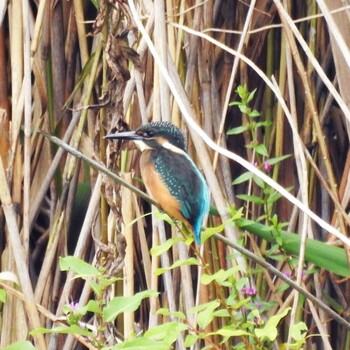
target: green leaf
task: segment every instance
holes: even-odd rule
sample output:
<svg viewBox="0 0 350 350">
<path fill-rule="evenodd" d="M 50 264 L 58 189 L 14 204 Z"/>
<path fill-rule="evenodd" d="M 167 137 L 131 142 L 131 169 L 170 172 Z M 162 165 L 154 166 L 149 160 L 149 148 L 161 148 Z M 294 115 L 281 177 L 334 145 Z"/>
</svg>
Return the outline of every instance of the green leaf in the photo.
<svg viewBox="0 0 350 350">
<path fill-rule="evenodd" d="M 219 331 L 209 333 L 209 335 L 220 335 L 226 337 L 227 337 L 248 336 L 253 334 L 246 331 L 239 329 L 233 329 L 233 327 L 231 326 L 227 326 L 217 330 Z"/>
<path fill-rule="evenodd" d="M 243 85 L 239 85 L 236 90 L 237 93 L 242 100 L 247 98 L 248 92 L 246 85 L 245 84 Z"/>
<path fill-rule="evenodd" d="M 252 92 L 248 93 L 247 99 L 246 103 L 247 101 L 247 104 L 252 101 L 257 90 L 256 87 Z M 246 86 L 245 88 L 246 92 L 248 92 Z"/>
<path fill-rule="evenodd" d="M 162 342 L 153 341 L 153 340 L 142 337 L 133 339 L 125 341 L 121 344 L 118 344 L 112 347 L 113 350 L 121 350 L 125 349 L 130 350 L 167 350 L 170 348 L 169 347 L 166 343 Z"/>
<path fill-rule="evenodd" d="M 145 332 L 144 337 L 150 339 L 165 342 L 170 348 L 170 345 L 176 341 L 179 336 L 180 333 L 188 329 L 188 327 L 186 324 L 178 322 L 168 322 L 170 323 L 166 323 L 153 327 Z"/>
<path fill-rule="evenodd" d="M 260 116 L 260 112 L 256 111 L 258 110 L 253 110 L 249 112 L 248 111 L 248 116 L 251 118 L 255 118 Z M 258 127 L 258 125 L 255 126 Z"/>
<path fill-rule="evenodd" d="M 277 157 L 271 158 L 265 161 L 271 165 L 275 165 L 275 164 L 279 163 L 284 160 L 291 157 L 291 154 L 286 154 L 288 155 L 285 155 Z"/>
<path fill-rule="evenodd" d="M 36 349 L 31 342 L 27 341 L 18 341 L 3 348 L 3 350 L 34 350 Z"/>
<path fill-rule="evenodd" d="M 169 309 L 165 308 L 159 308 L 156 313 L 157 315 L 170 316 L 183 320 L 187 319 L 186 318 L 186 315 L 183 313 L 179 311 L 177 311 L 171 312 Z"/>
<path fill-rule="evenodd" d="M 226 225 L 233 222 L 235 220 L 234 216 L 227 221 L 215 227 L 209 227 L 205 228 L 201 235 L 201 240 L 203 244 L 206 241 L 215 234 L 218 233 L 222 232 L 225 228 Z M 241 217 L 241 215 L 237 214 L 236 214 L 237 216 L 236 217 L 237 219 Z"/>
<path fill-rule="evenodd" d="M 169 215 L 164 212 L 162 212 L 158 210 L 156 211 L 155 212 L 155 217 L 159 220 L 165 221 L 166 222 L 170 225 L 174 225 L 174 221 L 173 220 Z"/>
<path fill-rule="evenodd" d="M 170 249 L 173 245 L 184 240 L 183 239 L 182 237 L 175 237 L 167 240 L 164 244 L 160 245 L 156 245 L 151 248 L 151 255 L 154 256 L 159 256 Z"/>
<path fill-rule="evenodd" d="M 332 272 L 340 276 L 346 277 L 350 277 L 350 270 L 346 253 L 344 249 L 339 247 L 333 246 L 323 242 L 311 239 L 307 239 L 306 243 L 305 260 L 328 271 Z M 243 228 L 249 232 L 271 243 L 275 243 L 275 237 L 268 231 L 264 225 L 248 220 L 242 218 L 235 221 L 235 223 L 238 227 Z M 300 236 L 294 233 L 284 231 L 280 231 L 282 242 L 281 246 L 286 253 L 298 256 L 300 251 Z"/>
<path fill-rule="evenodd" d="M 248 125 L 244 125 L 242 126 L 236 127 L 229 130 L 228 130 L 226 134 L 229 135 L 237 135 L 242 133 L 248 130 L 249 128 L 249 126 Z"/>
<path fill-rule="evenodd" d="M 239 194 L 241 195 L 237 195 L 236 197 L 245 201 L 247 201 L 262 205 L 266 203 L 265 202 L 264 199 L 256 196 L 243 194 Z"/>
<path fill-rule="evenodd" d="M 272 125 L 272 122 L 270 121 L 260 121 L 262 122 L 257 122 L 256 125 L 256 127 L 267 127 Z"/>
<path fill-rule="evenodd" d="M 239 104 L 238 106 L 241 112 L 241 113 L 246 114 L 248 114 L 250 112 L 250 108 L 247 106 L 243 104 Z"/>
<path fill-rule="evenodd" d="M 190 309 L 189 312 L 193 313 L 198 312 L 197 317 L 197 322 L 200 328 L 204 329 L 205 328 L 209 325 L 215 316 L 214 311 L 220 306 L 220 302 L 218 300 L 214 300 L 214 301 L 199 305 Z"/>
<path fill-rule="evenodd" d="M 265 189 L 266 187 L 266 183 L 261 179 L 257 176 L 254 175 L 253 178 L 253 180 L 256 184 L 258 186 L 262 189 Z"/>
<path fill-rule="evenodd" d="M 0 302 L 5 303 L 6 303 L 7 299 L 7 294 L 5 290 L 4 289 L 0 289 Z"/>
<path fill-rule="evenodd" d="M 254 331 L 255 335 L 262 340 L 265 338 L 269 339 L 270 341 L 274 341 L 277 337 L 278 333 L 277 328 L 278 324 L 281 320 L 281 319 L 285 317 L 291 309 L 290 307 L 289 307 L 279 314 L 270 317 L 263 328 L 256 328 Z"/>
<path fill-rule="evenodd" d="M 240 270 L 239 266 L 235 266 L 226 270 L 221 269 L 215 273 L 211 275 L 210 275 L 203 273 L 201 277 L 201 283 L 205 285 L 207 285 L 213 281 L 214 279 L 219 285 L 223 285 L 224 282 L 230 277 L 231 277 L 235 274 Z M 231 287 L 232 283 L 230 283 Z"/>
<path fill-rule="evenodd" d="M 183 260 L 177 260 L 169 267 L 163 268 L 159 268 L 155 270 L 155 273 L 157 276 L 162 274 L 165 272 L 181 266 L 190 265 L 198 265 L 198 262 L 196 258 L 192 257 L 191 258 Z"/>
<path fill-rule="evenodd" d="M 265 145 L 264 144 L 260 144 L 254 147 L 254 148 L 257 153 L 263 156 L 268 156 L 268 152 Z"/>
<path fill-rule="evenodd" d="M 127 297 L 118 296 L 112 299 L 104 309 L 103 312 L 103 318 L 105 322 L 110 322 L 114 321 L 119 314 L 126 312 L 132 312 L 137 310 L 141 303 L 143 299 L 151 297 L 156 297 L 160 293 L 156 292 L 147 290 L 142 292 L 138 293 L 133 296 Z"/>
<path fill-rule="evenodd" d="M 271 204 L 275 202 L 283 196 L 279 193 L 280 192 L 275 191 L 268 197 L 267 202 L 269 204 Z"/>
<path fill-rule="evenodd" d="M 63 271 L 71 271 L 78 275 L 80 277 L 84 279 L 87 277 L 96 277 L 102 274 L 101 273 L 97 268 L 96 268 L 90 264 L 76 257 L 72 256 L 69 256 L 65 257 L 60 257 L 59 259 L 60 269 Z"/>
<path fill-rule="evenodd" d="M 244 173 L 235 179 L 232 183 L 232 185 L 237 185 L 245 182 L 248 181 L 254 177 L 254 176 L 255 175 L 250 172 L 246 172 Z"/>
<path fill-rule="evenodd" d="M 100 312 L 100 308 L 98 302 L 95 300 L 89 300 L 89 302 L 84 306 L 79 307 L 74 310 L 72 310 L 72 307 L 68 305 L 67 305 L 63 308 L 63 312 L 66 314 L 71 313 L 69 312 L 74 312 L 74 314 L 78 314 L 82 316 L 86 314 L 87 312 L 91 312 L 96 314 Z"/>
<path fill-rule="evenodd" d="M 38 334 L 49 334 L 53 333 L 66 334 L 72 334 L 90 337 L 94 337 L 94 334 L 90 331 L 88 329 L 82 328 L 80 326 L 73 324 L 75 325 L 65 326 L 58 326 L 50 329 L 41 327 L 34 330 L 30 332 L 30 335 L 34 336 Z"/>
<path fill-rule="evenodd" d="M 192 347 L 196 342 L 199 338 L 197 334 L 190 333 L 192 334 L 188 334 L 185 339 L 184 345 L 187 349 L 187 347 Z"/>
<path fill-rule="evenodd" d="M 308 329 L 305 323 L 303 322 L 299 322 L 297 323 L 292 325 L 289 329 L 290 336 L 295 340 L 297 341 L 304 340 L 306 336 Z"/>
<path fill-rule="evenodd" d="M 221 309 L 219 310 L 213 312 L 215 313 L 213 313 L 215 317 L 221 317 L 219 318 L 227 317 L 231 317 L 231 316 L 227 309 Z"/>
</svg>

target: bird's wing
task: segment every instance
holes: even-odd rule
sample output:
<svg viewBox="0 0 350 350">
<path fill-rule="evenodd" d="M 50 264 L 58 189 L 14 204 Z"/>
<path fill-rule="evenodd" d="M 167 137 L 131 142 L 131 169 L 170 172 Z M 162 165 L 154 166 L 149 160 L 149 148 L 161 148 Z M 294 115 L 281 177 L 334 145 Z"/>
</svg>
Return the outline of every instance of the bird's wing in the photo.
<svg viewBox="0 0 350 350">
<path fill-rule="evenodd" d="M 206 198 L 203 198 L 203 186 L 205 186 L 205 192 L 206 190 L 206 185 L 198 170 L 188 156 L 184 154 L 177 154 L 173 152 L 165 152 L 162 157 L 155 160 L 155 164 L 164 182 L 168 184 L 168 187 L 171 193 L 181 204 L 181 214 L 189 221 L 191 225 L 194 225 L 205 209 L 206 203 Z"/>
</svg>

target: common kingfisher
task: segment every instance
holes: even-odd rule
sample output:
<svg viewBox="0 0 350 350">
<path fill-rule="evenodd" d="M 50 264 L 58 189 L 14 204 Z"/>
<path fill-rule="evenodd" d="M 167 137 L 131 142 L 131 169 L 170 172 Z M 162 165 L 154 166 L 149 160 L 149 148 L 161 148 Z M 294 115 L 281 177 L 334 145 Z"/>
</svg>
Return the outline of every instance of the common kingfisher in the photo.
<svg viewBox="0 0 350 350">
<path fill-rule="evenodd" d="M 132 140 L 141 151 L 140 165 L 141 173 L 146 189 L 149 194 L 160 206 L 164 211 L 172 217 L 184 223 L 187 228 L 194 233 L 196 243 L 200 245 L 200 234 L 202 222 L 209 209 L 209 195 L 208 188 L 203 176 L 187 153 L 186 150 L 186 144 L 184 135 L 180 129 L 171 123 L 163 121 L 158 121 L 146 124 L 134 131 L 123 132 L 114 134 L 109 134 L 104 137 L 108 139 L 125 140 Z"/>
</svg>

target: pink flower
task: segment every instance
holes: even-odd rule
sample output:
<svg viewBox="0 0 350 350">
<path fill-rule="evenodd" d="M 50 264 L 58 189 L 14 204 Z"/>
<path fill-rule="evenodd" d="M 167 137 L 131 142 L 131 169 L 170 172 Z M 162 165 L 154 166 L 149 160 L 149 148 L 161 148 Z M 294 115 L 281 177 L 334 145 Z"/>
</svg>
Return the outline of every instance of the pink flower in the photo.
<svg viewBox="0 0 350 350">
<path fill-rule="evenodd" d="M 246 296 L 255 296 L 257 292 L 255 288 L 253 287 L 243 287 L 241 291 L 242 291 L 242 293 Z"/>
<path fill-rule="evenodd" d="M 263 169 L 267 172 L 268 172 L 272 169 L 273 165 L 268 162 L 269 161 L 264 161 L 263 164 Z"/>
</svg>

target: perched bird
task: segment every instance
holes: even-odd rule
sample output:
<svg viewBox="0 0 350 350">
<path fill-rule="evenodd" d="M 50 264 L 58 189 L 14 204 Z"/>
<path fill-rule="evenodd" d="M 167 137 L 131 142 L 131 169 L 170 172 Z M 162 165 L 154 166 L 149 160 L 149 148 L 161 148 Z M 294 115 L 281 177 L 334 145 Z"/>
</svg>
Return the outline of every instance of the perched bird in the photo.
<svg viewBox="0 0 350 350">
<path fill-rule="evenodd" d="M 202 223 L 205 216 L 209 210 L 209 194 L 207 185 L 201 173 L 186 152 L 185 137 L 179 128 L 168 122 L 160 121 L 162 122 L 152 122 L 142 126 L 135 131 L 123 132 L 104 136 L 108 139 L 125 140 L 132 140 L 142 152 L 140 163 L 141 175 L 148 193 L 160 206 L 170 216 L 183 222 L 188 229 L 194 233 L 196 243 L 200 245 L 200 232 Z"/>
</svg>

